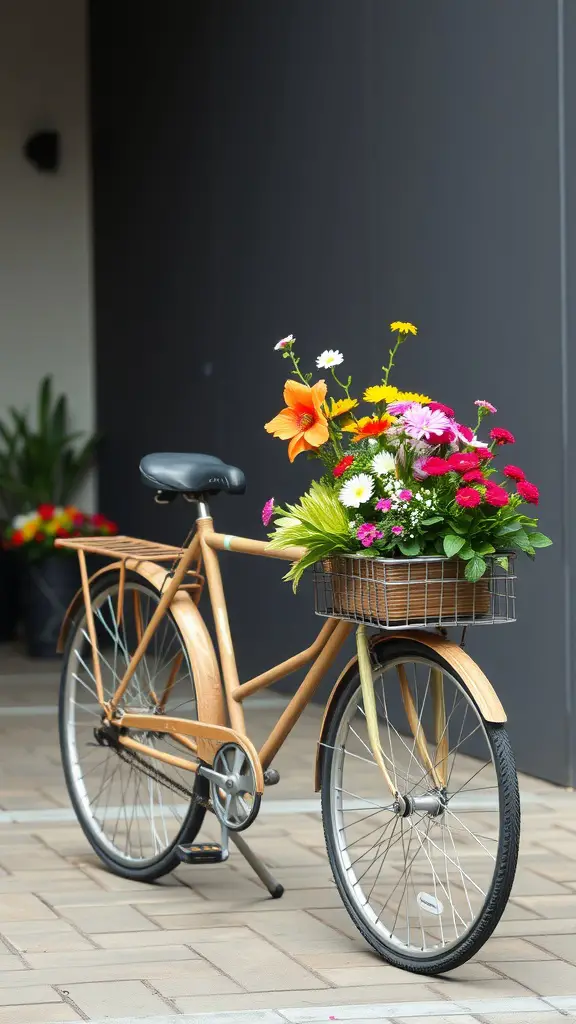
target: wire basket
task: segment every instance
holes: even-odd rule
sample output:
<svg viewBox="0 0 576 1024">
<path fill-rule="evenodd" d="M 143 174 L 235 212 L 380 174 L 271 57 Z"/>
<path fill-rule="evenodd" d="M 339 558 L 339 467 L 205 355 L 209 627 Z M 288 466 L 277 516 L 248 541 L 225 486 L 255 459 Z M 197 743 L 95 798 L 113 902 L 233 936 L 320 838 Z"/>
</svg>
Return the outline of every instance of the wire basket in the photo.
<svg viewBox="0 0 576 1024">
<path fill-rule="evenodd" d="M 508 568 L 496 562 L 497 556 L 486 556 L 487 568 L 485 575 L 475 584 L 465 579 L 466 564 L 462 559 L 440 557 L 422 558 L 367 558 L 350 555 L 337 556 L 317 563 L 314 569 L 315 608 L 317 615 L 339 618 L 397 630 L 407 626 L 447 626 L 485 624 L 498 624 L 515 621 L 515 555 L 507 552 Z"/>
</svg>

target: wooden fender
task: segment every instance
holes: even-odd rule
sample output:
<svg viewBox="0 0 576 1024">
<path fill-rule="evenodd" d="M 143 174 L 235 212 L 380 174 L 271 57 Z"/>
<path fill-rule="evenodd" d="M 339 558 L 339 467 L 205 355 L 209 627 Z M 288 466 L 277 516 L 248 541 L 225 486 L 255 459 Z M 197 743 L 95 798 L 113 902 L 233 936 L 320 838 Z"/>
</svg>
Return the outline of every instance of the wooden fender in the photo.
<svg viewBox="0 0 576 1024">
<path fill-rule="evenodd" d="M 199 720 L 215 726 L 227 726 L 219 666 L 209 632 L 195 603 L 186 591 L 178 591 L 174 597 L 170 609 L 182 636 L 190 662 L 196 691 Z M 160 592 L 168 573 L 165 568 L 156 563 L 128 558 L 125 562 L 127 569 L 141 576 Z M 207 737 L 198 739 L 198 757 L 210 764 L 221 742 Z M 61 631 L 59 649 L 63 648 L 70 625 L 69 621 L 83 597 L 81 589 L 68 609 Z M 104 567 L 91 577 L 91 581 L 104 573 L 122 566 L 119 562 Z"/>
<path fill-rule="evenodd" d="M 433 650 L 451 666 L 461 679 L 484 719 L 490 723 L 504 723 L 508 720 L 504 709 L 491 683 L 479 667 L 465 651 L 454 643 L 438 634 L 417 630 L 399 633 L 388 633 L 377 636 L 371 645 L 372 649 L 376 646 L 394 639 L 411 639 Z M 319 791 L 321 783 L 322 759 L 323 747 L 332 708 L 339 694 L 357 668 L 357 658 L 353 657 L 348 663 L 339 677 L 327 701 L 321 726 L 315 765 L 315 792 Z"/>
</svg>

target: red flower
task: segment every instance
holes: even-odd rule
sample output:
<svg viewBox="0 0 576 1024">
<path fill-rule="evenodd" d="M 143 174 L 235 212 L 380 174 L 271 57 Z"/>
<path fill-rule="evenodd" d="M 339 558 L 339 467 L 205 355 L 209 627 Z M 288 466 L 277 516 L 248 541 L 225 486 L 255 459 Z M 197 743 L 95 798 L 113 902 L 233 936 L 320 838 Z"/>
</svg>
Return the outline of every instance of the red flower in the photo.
<svg viewBox="0 0 576 1024">
<path fill-rule="evenodd" d="M 477 454 L 473 452 L 468 452 L 464 453 L 453 453 L 447 460 L 450 469 L 459 472 L 465 472 L 477 468 L 479 464 L 479 459 Z"/>
<path fill-rule="evenodd" d="M 539 501 L 539 490 L 537 486 L 525 480 L 517 482 L 517 490 L 521 497 L 528 503 L 537 505 Z"/>
<path fill-rule="evenodd" d="M 100 527 L 105 525 L 107 521 L 106 517 L 101 513 L 94 513 L 91 518 L 92 525 L 97 526 L 95 527 Z"/>
<path fill-rule="evenodd" d="M 45 538 L 45 534 L 41 531 L 37 531 L 34 537 L 34 540 L 38 543 L 39 543 L 43 542 Z"/>
<path fill-rule="evenodd" d="M 513 465 L 506 465 L 503 471 L 506 476 L 515 481 L 525 481 L 525 476 L 524 472 L 520 468 Z"/>
<path fill-rule="evenodd" d="M 334 477 L 338 478 L 344 474 L 352 465 L 354 461 L 354 456 L 348 455 L 343 457 L 339 463 L 334 467 L 333 472 Z"/>
<path fill-rule="evenodd" d="M 84 513 L 76 513 L 73 517 L 72 523 L 76 527 L 80 527 L 84 524 L 85 518 Z"/>
<path fill-rule="evenodd" d="M 10 539 L 10 544 L 15 547 L 19 547 L 24 543 L 24 539 L 23 534 L 21 530 L 17 530 L 13 532 L 13 533 Z"/>
<path fill-rule="evenodd" d="M 49 521 L 53 518 L 54 514 L 55 506 L 52 504 L 41 504 L 38 508 L 38 513 L 40 517 L 43 521 Z"/>
<path fill-rule="evenodd" d="M 494 454 L 488 448 L 480 447 L 475 450 L 478 457 L 481 461 L 494 459 Z"/>
<path fill-rule="evenodd" d="M 445 414 L 448 418 L 453 419 L 455 414 L 453 409 L 441 403 L 435 402 L 430 402 L 428 408 L 432 411 L 439 411 Z"/>
<path fill-rule="evenodd" d="M 459 425 L 459 431 L 462 436 L 470 443 L 474 438 L 474 434 L 473 430 L 469 427 L 465 425 Z"/>
<path fill-rule="evenodd" d="M 509 496 L 506 490 L 502 487 L 494 483 L 488 482 L 484 499 L 487 504 L 496 507 L 505 507 L 509 502 Z"/>
<path fill-rule="evenodd" d="M 480 469 L 473 469 L 463 474 L 462 479 L 464 482 L 471 483 L 486 483 L 485 477 Z"/>
<path fill-rule="evenodd" d="M 450 467 L 447 461 L 438 457 L 430 457 L 423 462 L 421 467 L 423 471 L 430 476 L 440 476 L 444 475 L 450 471 Z"/>
<path fill-rule="evenodd" d="M 449 444 L 453 442 L 455 437 L 453 430 L 445 430 L 443 433 L 434 437 L 434 445 Z"/>
<path fill-rule="evenodd" d="M 515 437 L 511 432 L 503 428 L 496 427 L 491 429 L 490 433 L 490 437 L 495 441 L 497 445 L 511 444 L 515 443 Z"/>
<path fill-rule="evenodd" d="M 458 490 L 455 497 L 456 503 L 465 508 L 475 508 L 481 503 L 481 497 L 478 491 L 471 487 L 466 487 Z"/>
<path fill-rule="evenodd" d="M 59 527 L 56 532 L 56 536 L 60 538 L 69 538 L 71 535 L 70 531 L 66 529 L 63 527 Z"/>
</svg>

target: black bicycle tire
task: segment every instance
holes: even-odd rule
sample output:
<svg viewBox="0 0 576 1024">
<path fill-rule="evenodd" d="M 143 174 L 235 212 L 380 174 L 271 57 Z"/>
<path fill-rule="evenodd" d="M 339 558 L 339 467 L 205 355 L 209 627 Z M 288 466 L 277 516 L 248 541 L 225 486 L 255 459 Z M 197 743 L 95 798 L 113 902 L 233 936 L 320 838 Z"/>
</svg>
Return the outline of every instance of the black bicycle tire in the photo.
<svg viewBox="0 0 576 1024">
<path fill-rule="evenodd" d="M 65 697 L 67 673 L 72 643 L 79 623 L 84 615 L 84 604 L 80 605 L 70 623 L 63 661 L 60 687 L 58 720 L 60 749 L 65 780 L 72 805 L 78 821 L 88 841 L 102 862 L 114 873 L 122 877 L 143 882 L 151 882 L 173 871 L 181 863 L 176 851 L 178 845 L 194 841 L 203 823 L 206 811 L 205 807 L 193 799 L 179 831 L 172 842 L 155 861 L 141 867 L 131 867 L 118 861 L 103 847 L 90 827 L 88 818 L 71 782 L 71 766 L 65 738 Z M 96 599 L 100 593 L 119 581 L 117 571 L 112 570 L 98 578 L 91 587 L 91 598 Z M 159 591 L 141 576 L 128 570 L 125 582 L 136 582 L 156 598 L 160 596 Z M 168 612 L 171 621 L 185 650 L 183 637 L 173 616 Z"/>
<path fill-rule="evenodd" d="M 491 886 L 480 915 L 470 931 L 459 945 L 453 946 L 445 952 L 439 951 L 427 958 L 410 956 L 390 947 L 367 928 L 350 899 L 341 875 L 332 830 L 331 799 L 331 770 L 334 744 L 340 719 L 351 698 L 361 684 L 357 671 L 349 680 L 338 695 L 327 725 L 325 745 L 322 756 L 321 798 L 323 825 L 328 856 L 334 879 L 347 912 L 364 938 L 381 957 L 394 966 L 417 974 L 436 975 L 453 970 L 465 963 L 478 952 L 495 930 L 507 905 L 514 880 L 518 858 L 520 834 L 520 801 L 515 761 L 506 729 L 503 725 L 486 722 L 468 691 L 468 695 L 482 719 L 494 758 L 499 788 L 500 804 L 500 831 L 496 864 Z M 465 691 L 467 687 L 460 675 L 442 657 L 425 645 L 413 640 L 397 638 L 375 646 L 372 657 L 382 668 L 390 661 L 403 657 L 425 659 L 440 667 L 458 681 Z"/>
</svg>

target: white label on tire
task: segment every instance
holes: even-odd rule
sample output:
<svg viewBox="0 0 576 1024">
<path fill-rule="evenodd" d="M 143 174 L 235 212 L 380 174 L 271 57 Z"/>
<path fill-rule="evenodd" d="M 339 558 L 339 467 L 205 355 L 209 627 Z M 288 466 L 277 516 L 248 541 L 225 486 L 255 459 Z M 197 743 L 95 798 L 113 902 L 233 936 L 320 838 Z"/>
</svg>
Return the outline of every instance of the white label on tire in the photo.
<svg viewBox="0 0 576 1024">
<path fill-rule="evenodd" d="M 420 892 L 417 896 L 417 902 L 420 908 L 425 911 L 436 916 L 439 916 L 443 913 L 444 909 L 442 902 L 435 897 L 424 892 Z"/>
</svg>

